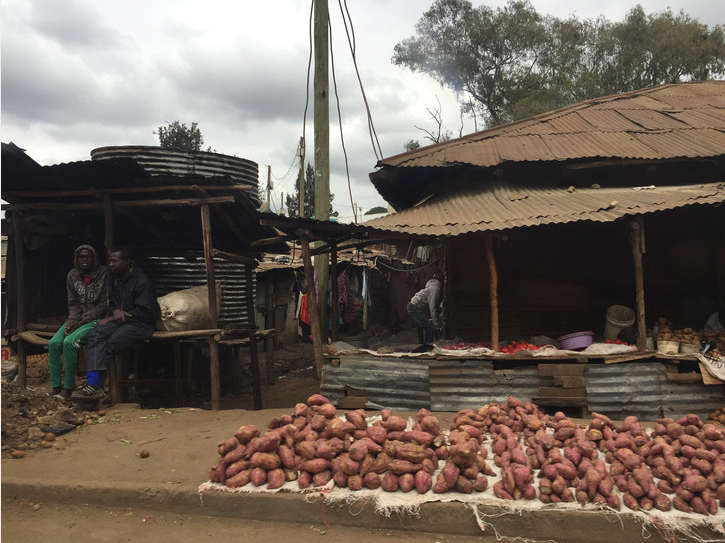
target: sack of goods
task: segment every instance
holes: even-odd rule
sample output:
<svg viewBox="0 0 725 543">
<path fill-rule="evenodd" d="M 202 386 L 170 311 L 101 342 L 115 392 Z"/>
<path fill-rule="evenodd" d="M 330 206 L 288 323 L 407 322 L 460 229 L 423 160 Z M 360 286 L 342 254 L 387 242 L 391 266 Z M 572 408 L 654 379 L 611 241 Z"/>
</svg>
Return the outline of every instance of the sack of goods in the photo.
<svg viewBox="0 0 725 543">
<path fill-rule="evenodd" d="M 210 319 L 208 285 L 200 286 L 173 292 L 158 298 L 161 314 L 156 326 L 157 330 L 173 332 L 204 329 L 208 328 Z M 220 308 L 221 301 L 222 285 L 217 284 L 217 308 Z"/>
</svg>

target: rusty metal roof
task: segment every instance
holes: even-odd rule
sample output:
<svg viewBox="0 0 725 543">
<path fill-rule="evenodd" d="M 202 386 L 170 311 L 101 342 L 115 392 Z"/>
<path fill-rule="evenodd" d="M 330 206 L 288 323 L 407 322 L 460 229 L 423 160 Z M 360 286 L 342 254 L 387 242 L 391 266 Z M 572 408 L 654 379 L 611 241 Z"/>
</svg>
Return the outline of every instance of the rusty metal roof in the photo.
<svg viewBox="0 0 725 543">
<path fill-rule="evenodd" d="M 434 197 L 420 205 L 367 222 L 363 226 L 377 230 L 431 236 L 454 236 L 473 232 L 506 230 L 511 228 L 582 221 L 610 222 L 626 216 L 657 212 L 696 204 L 721 205 L 725 200 L 725 182 L 704 184 L 656 187 L 611 187 L 593 188 L 525 187 L 502 184 L 469 186 L 453 193 Z"/>
<path fill-rule="evenodd" d="M 384 159 L 378 162 L 377 167 L 436 167 L 468 165 L 482 167 L 492 167 L 506 162 L 557 161 L 592 158 L 664 159 L 706 157 L 725 155 L 725 81 L 707 81 L 663 85 L 590 100 L 547 113 Z"/>
</svg>

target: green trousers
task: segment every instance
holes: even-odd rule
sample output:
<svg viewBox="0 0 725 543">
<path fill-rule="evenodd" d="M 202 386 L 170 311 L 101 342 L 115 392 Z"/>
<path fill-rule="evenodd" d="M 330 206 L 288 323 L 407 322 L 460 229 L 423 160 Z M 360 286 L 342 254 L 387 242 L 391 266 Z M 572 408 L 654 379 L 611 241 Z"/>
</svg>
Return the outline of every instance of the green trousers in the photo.
<svg viewBox="0 0 725 543">
<path fill-rule="evenodd" d="M 65 324 L 62 326 L 49 342 L 49 353 L 48 357 L 49 365 L 50 381 L 51 387 L 56 388 L 61 387 L 61 373 L 65 365 L 65 373 L 63 381 L 63 388 L 70 389 L 75 389 L 75 378 L 78 362 L 78 351 L 80 347 L 86 343 L 86 339 L 91 329 L 95 326 L 97 320 L 85 324 L 81 326 L 68 335 L 65 335 Z"/>
</svg>

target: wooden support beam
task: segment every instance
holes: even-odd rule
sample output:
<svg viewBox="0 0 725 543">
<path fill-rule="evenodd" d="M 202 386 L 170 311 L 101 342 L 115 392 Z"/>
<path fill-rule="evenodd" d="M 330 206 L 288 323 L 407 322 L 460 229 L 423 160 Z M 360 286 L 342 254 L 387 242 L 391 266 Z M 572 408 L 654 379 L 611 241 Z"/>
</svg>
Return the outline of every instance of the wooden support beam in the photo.
<svg viewBox="0 0 725 543">
<path fill-rule="evenodd" d="M 213 256 L 227 260 L 233 262 L 250 266 L 254 268 L 258 267 L 259 263 L 255 258 L 249 257 L 242 255 L 231 253 L 216 249 L 213 249 L 212 252 Z"/>
<path fill-rule="evenodd" d="M 250 244 L 252 246 L 260 246 L 271 245 L 285 242 L 295 240 L 294 236 L 288 235 L 282 235 L 280 236 L 271 237 L 252 241 Z"/>
<path fill-rule="evenodd" d="M 250 355 L 250 363 L 251 367 L 254 407 L 258 410 L 262 409 L 262 403 L 259 361 L 258 351 L 256 337 L 256 325 L 253 272 L 252 267 L 248 265 L 245 269 L 245 274 L 247 294 L 247 300 L 248 320 L 251 327 L 250 344 L 249 343 Z"/>
<path fill-rule="evenodd" d="M 303 231 L 298 231 L 297 235 L 300 240 L 302 249 L 302 256 L 306 278 L 306 292 L 308 297 L 308 301 L 311 329 L 311 333 L 313 344 L 313 351 L 316 374 L 318 382 L 321 378 L 324 361 L 322 350 L 322 343 L 320 327 L 320 323 L 314 279 L 314 270 L 310 254 L 310 239 L 308 236 L 309 231 Z"/>
<path fill-rule="evenodd" d="M 248 246 L 251 241 L 245 232 L 241 230 L 224 209 L 219 204 L 210 204 L 215 214 L 221 221 L 242 243 L 244 245 Z M 191 188 L 203 197 L 207 199 L 210 198 L 209 194 L 202 188 L 197 185 L 195 185 Z"/>
<path fill-rule="evenodd" d="M 235 203 L 235 196 L 216 196 L 218 197 L 198 198 L 164 199 L 134 200 L 120 200 L 114 201 L 113 205 L 117 208 L 134 207 L 170 207 L 196 205 L 208 204 Z M 1 210 L 72 210 L 99 209 L 103 208 L 103 202 L 73 202 L 59 203 L 30 203 L 2 204 Z"/>
<path fill-rule="evenodd" d="M 85 190 L 65 191 L 43 191 L 39 192 L 29 191 L 3 191 L 9 196 L 24 198 L 36 198 L 51 199 L 67 197 L 94 196 L 99 190 L 93 187 Z M 193 191 L 196 185 L 159 185 L 158 186 L 120 187 L 104 189 L 102 190 L 111 194 L 140 194 L 158 192 Z M 206 191 L 224 191 L 245 192 L 252 188 L 256 188 L 256 184 L 250 182 L 245 184 L 242 182 L 238 182 L 233 185 L 205 185 L 201 187 Z"/>
<path fill-rule="evenodd" d="M 331 288 L 331 304 L 332 312 L 331 316 L 332 324 L 331 336 L 332 341 L 337 341 L 339 337 L 339 290 L 338 283 L 337 260 L 337 244 L 333 241 L 330 245 L 330 266 Z"/>
<path fill-rule="evenodd" d="M 203 204 L 201 207 L 201 222 L 205 262 L 207 278 L 209 311 L 210 316 L 209 321 L 209 329 L 216 329 L 218 324 L 218 313 L 216 291 L 215 272 L 212 253 L 212 245 L 211 222 L 208 204 Z M 219 370 L 219 350 L 218 343 L 213 337 L 209 337 L 209 344 L 210 371 L 211 391 L 211 409 L 216 410 L 221 409 L 220 375 Z"/>
<path fill-rule="evenodd" d="M 499 322 L 498 299 L 498 280 L 497 271 L 493 247 L 493 238 L 491 233 L 485 233 L 485 244 L 489 275 L 490 312 L 491 331 L 491 343 L 493 351 L 497 351 L 499 347 Z"/>
<path fill-rule="evenodd" d="M 20 213 L 16 211 L 12 214 L 13 234 L 13 238 L 15 253 L 16 291 L 17 300 L 16 319 L 16 328 L 19 333 L 24 332 L 26 328 L 25 293 L 25 278 L 24 269 L 25 265 L 23 245 L 23 233 Z M 21 387 L 26 387 L 26 355 L 25 342 L 21 339 L 16 344 L 18 363 L 18 381 Z"/>
<path fill-rule="evenodd" d="M 645 251 L 644 236 L 644 224 L 642 216 L 637 216 L 631 223 L 631 241 L 634 265 L 637 319 L 637 346 L 640 351 L 646 350 L 646 328 L 645 305 L 643 270 L 642 255 Z"/>
</svg>

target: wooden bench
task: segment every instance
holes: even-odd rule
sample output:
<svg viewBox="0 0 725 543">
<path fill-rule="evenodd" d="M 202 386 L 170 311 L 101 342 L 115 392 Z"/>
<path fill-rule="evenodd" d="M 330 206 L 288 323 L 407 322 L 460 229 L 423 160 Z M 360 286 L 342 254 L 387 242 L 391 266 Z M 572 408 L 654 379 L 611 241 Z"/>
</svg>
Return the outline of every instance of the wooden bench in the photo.
<svg viewBox="0 0 725 543">
<path fill-rule="evenodd" d="M 274 383 L 274 358 L 273 347 L 274 329 L 258 330 L 252 333 L 246 330 L 206 329 L 177 332 L 155 331 L 149 339 L 134 346 L 125 352 L 117 354 L 111 364 L 108 381 L 111 398 L 114 403 L 119 403 L 122 398 L 122 391 L 131 387 L 169 385 L 173 384 L 176 398 L 179 404 L 184 403 L 181 343 L 207 342 L 211 338 L 223 345 L 248 347 L 252 338 L 257 342 L 263 340 L 266 352 L 267 381 L 270 385 Z M 136 378 L 122 378 L 123 375 L 129 375 L 130 357 L 137 357 L 139 349 L 146 344 L 173 343 L 174 377 L 165 379 L 138 379 L 137 359 L 135 362 L 136 368 L 133 373 Z M 29 330 L 13 335 L 13 340 L 20 339 L 34 345 L 47 346 L 56 331 L 40 330 Z M 258 361 L 253 358 L 252 379 L 256 409 L 261 409 L 261 387 Z M 191 378 L 191 356 L 186 358 L 186 374 L 189 385 Z M 191 349 L 187 352 L 191 355 Z"/>
</svg>

